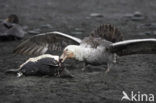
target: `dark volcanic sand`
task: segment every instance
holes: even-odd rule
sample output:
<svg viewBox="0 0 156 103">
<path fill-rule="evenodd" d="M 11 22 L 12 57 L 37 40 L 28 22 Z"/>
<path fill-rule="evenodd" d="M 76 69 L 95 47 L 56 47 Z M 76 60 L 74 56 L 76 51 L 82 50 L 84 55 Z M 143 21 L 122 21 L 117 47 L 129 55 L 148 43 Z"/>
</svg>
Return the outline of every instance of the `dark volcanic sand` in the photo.
<svg viewBox="0 0 156 103">
<path fill-rule="evenodd" d="M 151 93 L 156 95 L 156 60 L 155 62 L 156 55 L 136 55 L 123 57 L 119 58 L 118 63 L 112 67 L 111 71 L 106 75 L 103 70 L 97 71 L 103 66 L 97 67 L 88 66 L 88 71 L 81 71 L 82 65 L 81 63 L 73 61 L 68 61 L 67 66 L 75 77 L 74 79 L 66 79 L 43 76 L 44 77 L 36 77 L 34 76 L 19 78 L 13 75 L 4 75 L 5 70 L 11 69 L 15 69 L 29 57 L 23 56 L 16 56 L 12 54 L 12 50 L 21 42 L 19 41 L 14 41 L 12 42 L 0 42 L 0 103 L 67 103 L 121 103 L 122 92 L 123 90 L 130 94 L 130 91 L 145 93 Z M 81 38 L 88 35 L 94 28 L 103 23 L 108 23 L 116 25 L 119 29 L 123 32 L 125 39 L 155 37 L 154 34 L 156 35 L 156 28 L 150 29 L 138 28 L 141 24 L 156 23 L 156 0 L 63 0 L 0 0 L 0 19 L 4 18 L 10 14 L 14 13 L 18 15 L 20 19 L 22 25 L 27 25 L 29 30 L 40 28 L 41 25 L 48 24 L 52 25 L 53 28 L 49 29 L 42 29 L 41 32 L 49 31 L 58 30 L 62 32 L 69 33 Z M 145 19 L 140 21 L 135 21 L 127 20 L 123 17 L 128 13 L 133 13 L 136 11 L 140 11 L 145 17 Z M 100 13 L 104 15 L 103 17 L 90 17 L 90 13 Z M 145 32 L 155 32 L 151 35 L 146 35 Z M 74 29 L 76 28 L 80 28 L 80 30 Z"/>
</svg>

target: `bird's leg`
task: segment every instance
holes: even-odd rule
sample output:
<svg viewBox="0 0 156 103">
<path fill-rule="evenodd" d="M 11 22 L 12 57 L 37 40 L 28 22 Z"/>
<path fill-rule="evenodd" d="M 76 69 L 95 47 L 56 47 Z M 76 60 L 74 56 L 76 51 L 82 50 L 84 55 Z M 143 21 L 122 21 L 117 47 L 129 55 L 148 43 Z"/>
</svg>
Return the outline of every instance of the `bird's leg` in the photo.
<svg viewBox="0 0 156 103">
<path fill-rule="evenodd" d="M 107 68 L 105 72 L 106 73 L 108 73 L 109 72 L 111 67 L 112 67 L 112 64 L 110 63 L 107 64 Z"/>
<path fill-rule="evenodd" d="M 113 55 L 113 63 L 116 63 L 117 61 L 117 56 L 115 52 Z"/>
<path fill-rule="evenodd" d="M 85 71 L 86 68 L 88 64 L 85 62 L 83 64 L 83 68 L 80 70 Z"/>
</svg>

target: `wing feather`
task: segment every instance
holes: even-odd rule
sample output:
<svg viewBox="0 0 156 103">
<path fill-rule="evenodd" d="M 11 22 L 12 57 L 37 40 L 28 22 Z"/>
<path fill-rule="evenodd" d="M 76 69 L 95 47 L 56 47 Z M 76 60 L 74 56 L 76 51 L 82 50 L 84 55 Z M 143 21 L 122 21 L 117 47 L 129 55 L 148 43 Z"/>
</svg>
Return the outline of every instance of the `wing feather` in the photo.
<svg viewBox="0 0 156 103">
<path fill-rule="evenodd" d="M 135 39 L 133 40 L 126 40 L 124 41 L 111 44 L 107 49 L 108 50 L 113 53 L 115 53 L 120 56 L 128 55 L 137 54 L 156 54 L 156 39 Z"/>
<path fill-rule="evenodd" d="M 59 32 L 46 32 L 48 33 L 44 33 L 36 35 L 24 41 L 16 47 L 14 51 L 12 52 L 19 54 L 37 55 L 43 54 L 49 50 L 54 51 L 58 50 L 57 51 L 61 50 L 66 46 L 70 44 L 80 45 L 79 44 L 81 43 L 81 39 L 75 37 Z"/>
</svg>

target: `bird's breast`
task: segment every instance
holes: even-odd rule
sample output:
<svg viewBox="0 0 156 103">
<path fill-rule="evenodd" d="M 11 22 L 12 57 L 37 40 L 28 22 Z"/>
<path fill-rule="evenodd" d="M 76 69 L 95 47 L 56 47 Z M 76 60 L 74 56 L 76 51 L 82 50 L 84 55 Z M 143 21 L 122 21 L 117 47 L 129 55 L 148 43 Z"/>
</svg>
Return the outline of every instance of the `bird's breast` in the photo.
<svg viewBox="0 0 156 103">
<path fill-rule="evenodd" d="M 110 55 L 105 49 L 105 47 L 98 47 L 96 48 L 85 48 L 84 50 L 84 54 L 83 52 L 84 56 L 84 61 L 86 61 L 88 63 L 97 65 L 102 64 L 108 61 L 110 57 L 111 53 Z"/>
</svg>

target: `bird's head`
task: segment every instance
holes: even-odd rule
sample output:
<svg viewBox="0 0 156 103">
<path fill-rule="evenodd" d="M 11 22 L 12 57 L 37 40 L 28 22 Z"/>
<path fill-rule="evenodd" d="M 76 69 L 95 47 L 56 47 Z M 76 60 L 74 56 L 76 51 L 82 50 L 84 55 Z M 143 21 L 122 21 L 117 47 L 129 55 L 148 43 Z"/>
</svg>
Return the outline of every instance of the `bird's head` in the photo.
<svg viewBox="0 0 156 103">
<path fill-rule="evenodd" d="M 6 17 L 6 22 L 13 23 L 14 23 L 18 24 L 19 22 L 19 20 L 17 16 L 13 14 L 11 15 L 9 15 L 7 19 Z"/>
<path fill-rule="evenodd" d="M 74 58 L 75 58 L 75 51 L 77 50 L 75 50 L 77 46 L 75 45 L 70 45 L 66 47 L 63 52 L 60 58 L 60 62 L 64 62 L 65 60 L 69 58 L 69 59 Z"/>
</svg>

